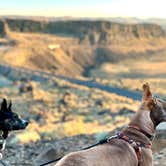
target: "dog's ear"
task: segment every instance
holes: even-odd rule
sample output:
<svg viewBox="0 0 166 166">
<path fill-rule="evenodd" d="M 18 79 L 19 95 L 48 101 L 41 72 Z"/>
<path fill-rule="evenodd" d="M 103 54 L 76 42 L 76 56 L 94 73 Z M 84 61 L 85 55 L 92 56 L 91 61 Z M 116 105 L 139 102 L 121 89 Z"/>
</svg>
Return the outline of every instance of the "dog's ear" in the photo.
<svg viewBox="0 0 166 166">
<path fill-rule="evenodd" d="M 12 102 L 11 99 L 8 107 L 8 111 L 12 111 L 11 108 L 12 106 Z"/>
<path fill-rule="evenodd" d="M 7 102 L 5 98 L 4 98 L 2 102 L 0 111 L 5 111 L 7 108 Z"/>
<path fill-rule="evenodd" d="M 147 100 L 152 99 L 152 94 L 150 90 L 150 87 L 148 83 L 144 84 L 143 85 L 143 94 L 142 101 L 146 101 Z"/>
</svg>

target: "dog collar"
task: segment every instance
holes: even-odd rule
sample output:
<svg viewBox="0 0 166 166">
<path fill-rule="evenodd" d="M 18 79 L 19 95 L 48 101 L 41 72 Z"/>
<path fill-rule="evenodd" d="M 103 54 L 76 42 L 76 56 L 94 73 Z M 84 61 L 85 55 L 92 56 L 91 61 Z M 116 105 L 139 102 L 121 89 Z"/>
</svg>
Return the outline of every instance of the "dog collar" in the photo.
<svg viewBox="0 0 166 166">
<path fill-rule="evenodd" d="M 152 135 L 148 133 L 139 127 L 140 126 L 134 125 L 128 125 L 128 128 L 132 128 L 137 130 L 138 131 L 142 133 L 147 137 L 150 139 L 151 142 L 154 138 L 154 135 Z"/>
</svg>

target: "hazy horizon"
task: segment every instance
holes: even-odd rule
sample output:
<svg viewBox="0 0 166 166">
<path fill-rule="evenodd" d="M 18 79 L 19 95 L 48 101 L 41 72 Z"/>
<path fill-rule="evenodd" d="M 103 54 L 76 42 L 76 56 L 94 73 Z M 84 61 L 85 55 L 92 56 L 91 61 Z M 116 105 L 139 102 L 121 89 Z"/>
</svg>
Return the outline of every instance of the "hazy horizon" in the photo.
<svg viewBox="0 0 166 166">
<path fill-rule="evenodd" d="M 96 18 L 122 17 L 128 17 L 145 18 L 143 19 L 150 18 L 166 18 L 166 14 L 165 10 L 166 2 L 165 0 L 145 0 L 147 1 L 141 0 L 102 0 L 104 1 L 97 0 L 85 1 L 87 0 L 81 1 L 83 0 L 69 0 L 71 1 L 63 0 L 59 1 L 55 0 L 23 0 L 25 1 L 19 0 L 5 0 L 7 1 L 0 0 L 0 15 L 3 16 L 7 15 L 12 16 L 33 16 L 56 17 L 70 17 L 79 18 L 83 17 Z"/>
</svg>

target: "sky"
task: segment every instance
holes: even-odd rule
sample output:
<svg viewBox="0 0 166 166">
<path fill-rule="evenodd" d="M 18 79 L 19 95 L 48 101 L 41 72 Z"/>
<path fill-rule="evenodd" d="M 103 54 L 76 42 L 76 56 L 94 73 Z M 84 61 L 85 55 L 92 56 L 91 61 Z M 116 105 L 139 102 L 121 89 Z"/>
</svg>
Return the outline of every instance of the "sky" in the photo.
<svg viewBox="0 0 166 166">
<path fill-rule="evenodd" d="M 12 15 L 35 16 L 48 16 L 61 17 L 65 16 L 78 17 L 130 17 L 149 18 L 153 17 L 158 18 L 166 18 L 166 0 L 0 0 L 0 15 Z"/>
</svg>

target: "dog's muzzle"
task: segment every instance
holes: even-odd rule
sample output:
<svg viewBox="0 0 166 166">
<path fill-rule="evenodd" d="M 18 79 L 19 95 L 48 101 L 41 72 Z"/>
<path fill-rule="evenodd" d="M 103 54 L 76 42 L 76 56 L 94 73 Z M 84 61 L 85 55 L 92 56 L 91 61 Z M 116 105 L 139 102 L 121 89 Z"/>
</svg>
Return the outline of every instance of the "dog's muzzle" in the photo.
<svg viewBox="0 0 166 166">
<path fill-rule="evenodd" d="M 22 120 L 22 129 L 24 129 L 28 126 L 29 122 L 30 121 L 24 120 Z"/>
<path fill-rule="evenodd" d="M 20 121 L 16 121 L 16 122 L 12 124 L 13 123 L 8 124 L 9 126 L 9 131 L 16 130 L 20 130 L 24 129 L 28 126 L 29 122 L 26 120 L 18 120 Z"/>
</svg>

